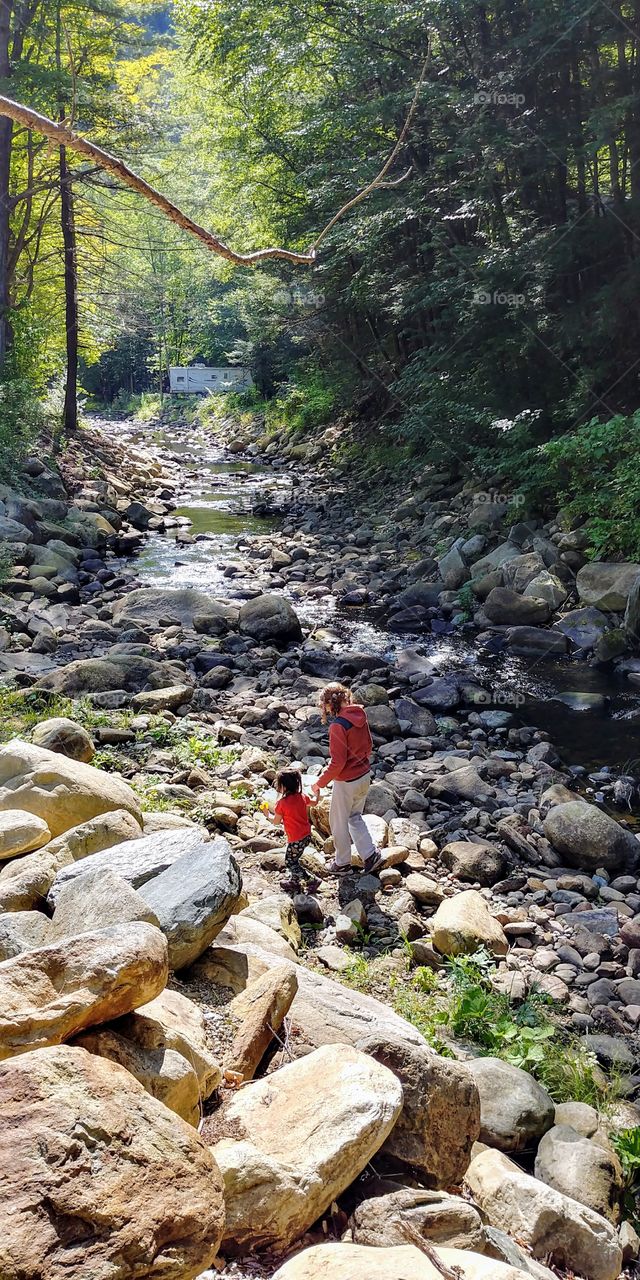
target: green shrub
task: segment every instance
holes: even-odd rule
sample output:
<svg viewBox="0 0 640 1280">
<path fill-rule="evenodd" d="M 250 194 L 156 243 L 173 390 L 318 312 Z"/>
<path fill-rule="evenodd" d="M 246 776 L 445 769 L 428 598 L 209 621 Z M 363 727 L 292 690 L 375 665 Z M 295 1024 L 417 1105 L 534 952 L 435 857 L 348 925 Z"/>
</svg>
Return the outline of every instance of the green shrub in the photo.
<svg viewBox="0 0 640 1280">
<path fill-rule="evenodd" d="M 640 1230 L 640 1126 L 637 1126 L 611 1134 L 611 1143 L 619 1158 L 622 1166 L 624 1179 L 624 1190 L 623 1207 L 625 1217 L 631 1220 L 637 1230 Z"/>
</svg>

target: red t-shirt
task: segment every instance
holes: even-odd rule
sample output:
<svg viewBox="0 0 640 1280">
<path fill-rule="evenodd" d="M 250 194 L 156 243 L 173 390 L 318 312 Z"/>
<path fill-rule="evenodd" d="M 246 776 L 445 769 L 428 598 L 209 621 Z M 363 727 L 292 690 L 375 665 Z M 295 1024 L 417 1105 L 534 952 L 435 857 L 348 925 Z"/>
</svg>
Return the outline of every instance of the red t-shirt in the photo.
<svg viewBox="0 0 640 1280">
<path fill-rule="evenodd" d="M 275 814 L 282 817 L 284 829 L 288 843 L 296 843 L 311 835 L 311 829 L 307 809 L 315 802 L 299 791 L 298 793 L 282 796 L 275 806 Z"/>
</svg>

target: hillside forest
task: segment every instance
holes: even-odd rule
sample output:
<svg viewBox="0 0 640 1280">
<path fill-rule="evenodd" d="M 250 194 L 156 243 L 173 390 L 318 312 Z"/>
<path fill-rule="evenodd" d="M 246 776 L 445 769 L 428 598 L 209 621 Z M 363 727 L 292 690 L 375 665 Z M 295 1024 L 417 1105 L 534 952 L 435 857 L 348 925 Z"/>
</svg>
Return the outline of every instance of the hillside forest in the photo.
<svg viewBox="0 0 640 1280">
<path fill-rule="evenodd" d="M 640 544 L 635 414 L 640 403 L 640 10 L 630 2 L 582 5 L 581 0 L 435 1 L 430 7 L 412 0 L 174 0 L 7 0 L 0 9 L 0 90 L 121 157 L 190 216 L 242 252 L 275 244 L 304 251 L 342 206 L 374 179 L 415 110 L 387 179 L 329 230 L 311 267 L 271 259 L 247 269 L 217 257 L 97 165 L 4 117 L 0 125 L 0 428 L 6 465 L 47 416 L 59 434 L 77 427 L 76 406 L 123 408 L 160 393 L 169 364 L 248 364 L 268 413 L 302 429 L 341 413 L 355 423 L 354 450 L 378 450 L 392 466 L 416 456 L 446 468 L 514 478 L 533 509 L 555 499 L 588 519 L 595 554 L 637 554 Z"/>
</svg>

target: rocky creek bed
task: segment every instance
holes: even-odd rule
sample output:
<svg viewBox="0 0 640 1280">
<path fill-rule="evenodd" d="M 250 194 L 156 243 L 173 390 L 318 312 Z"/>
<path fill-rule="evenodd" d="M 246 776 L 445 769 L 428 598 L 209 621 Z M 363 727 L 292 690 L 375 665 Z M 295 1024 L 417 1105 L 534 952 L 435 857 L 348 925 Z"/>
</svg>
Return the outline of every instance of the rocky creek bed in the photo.
<svg viewBox="0 0 640 1280">
<path fill-rule="evenodd" d="M 350 469 L 327 463 L 333 436 L 307 445 L 244 431 L 215 442 L 192 427 L 142 449 L 134 427 L 88 428 L 55 471 L 33 458 L 15 490 L 0 490 L 0 536 L 12 545 L 14 565 L 1 598 L 2 736 L 0 751 L 0 1092 L 2 1163 L 0 1274 L 5 1278 L 204 1276 L 216 1257 L 228 1277 L 324 1278 L 583 1276 L 599 1280 L 632 1274 L 639 1248 L 624 1143 L 639 1124 L 640 908 L 633 727 L 637 711 L 635 633 L 640 566 L 589 566 L 579 529 L 506 523 L 508 505 L 427 473 L 405 497 L 386 483 L 356 494 Z M 380 872 L 335 883 L 323 874 L 331 852 L 326 801 L 318 805 L 305 865 L 319 888 L 292 897 L 282 891 L 283 846 L 258 807 L 280 763 L 295 760 L 312 775 L 328 754 L 316 696 L 328 678 L 346 679 L 367 708 L 377 752 L 366 817 L 384 855 Z M 566 709 L 553 742 L 542 712 L 568 688 L 589 711 Z"/>
</svg>

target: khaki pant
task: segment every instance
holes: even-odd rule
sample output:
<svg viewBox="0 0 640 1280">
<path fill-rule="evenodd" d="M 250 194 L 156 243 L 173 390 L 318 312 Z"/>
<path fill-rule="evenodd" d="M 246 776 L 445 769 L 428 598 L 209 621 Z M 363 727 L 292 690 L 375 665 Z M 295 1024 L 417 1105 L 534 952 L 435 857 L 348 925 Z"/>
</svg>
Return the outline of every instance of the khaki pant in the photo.
<svg viewBox="0 0 640 1280">
<path fill-rule="evenodd" d="M 352 839 L 358 852 L 363 860 L 370 858 L 376 851 L 372 838 L 363 818 L 362 813 L 371 782 L 371 774 L 367 774 L 353 781 L 333 781 L 330 808 L 330 826 L 335 848 L 335 859 L 337 866 L 351 866 L 351 849 Z"/>
</svg>

